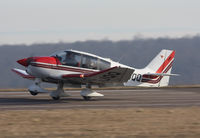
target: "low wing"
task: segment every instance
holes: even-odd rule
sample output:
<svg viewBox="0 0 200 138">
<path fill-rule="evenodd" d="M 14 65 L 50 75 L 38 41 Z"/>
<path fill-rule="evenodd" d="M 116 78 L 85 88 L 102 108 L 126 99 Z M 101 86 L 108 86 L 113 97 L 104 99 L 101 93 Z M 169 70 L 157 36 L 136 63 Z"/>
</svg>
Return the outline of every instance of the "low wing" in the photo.
<svg viewBox="0 0 200 138">
<path fill-rule="evenodd" d="M 19 69 L 15 68 L 13 68 L 12 71 L 24 78 L 29 79 L 35 79 L 35 77 L 30 75 L 24 70 Z"/>
<path fill-rule="evenodd" d="M 114 83 L 120 83 L 127 82 L 130 78 L 130 77 L 134 71 L 133 69 L 118 67 L 114 67 L 112 68 L 111 68 L 104 70 L 93 73 L 85 74 L 77 74 L 63 75 L 62 78 L 67 80 L 72 81 L 79 83 L 86 83 L 97 84 Z"/>
</svg>

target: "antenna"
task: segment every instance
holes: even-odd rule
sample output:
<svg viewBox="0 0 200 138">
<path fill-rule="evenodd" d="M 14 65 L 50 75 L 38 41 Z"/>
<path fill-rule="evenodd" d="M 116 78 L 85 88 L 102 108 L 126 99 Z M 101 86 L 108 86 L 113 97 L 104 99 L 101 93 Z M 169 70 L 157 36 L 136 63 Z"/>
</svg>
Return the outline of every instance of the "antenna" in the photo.
<svg viewBox="0 0 200 138">
<path fill-rule="evenodd" d="M 123 54 L 119 59 L 117 62 L 120 62 L 125 56 L 125 54 Z"/>
</svg>

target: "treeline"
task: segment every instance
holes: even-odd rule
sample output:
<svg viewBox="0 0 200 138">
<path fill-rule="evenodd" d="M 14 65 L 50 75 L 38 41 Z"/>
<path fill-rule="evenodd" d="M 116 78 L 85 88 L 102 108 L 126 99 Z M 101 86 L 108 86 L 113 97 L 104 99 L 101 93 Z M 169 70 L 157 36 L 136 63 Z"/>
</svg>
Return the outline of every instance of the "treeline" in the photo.
<svg viewBox="0 0 200 138">
<path fill-rule="evenodd" d="M 121 63 L 129 65 L 136 68 L 142 68 L 146 66 L 155 56 L 161 49 L 171 49 L 176 50 L 175 62 L 173 68 L 172 73 L 176 73 L 182 75 L 178 77 L 171 77 L 170 83 L 171 85 L 184 84 L 200 84 L 200 53 L 200 36 L 193 37 L 186 37 L 173 39 L 169 38 L 145 39 L 139 38 L 132 40 L 123 40 L 115 42 L 109 40 L 95 41 L 89 41 L 69 43 L 62 43 L 64 42 L 56 43 L 35 44 L 29 45 L 0 45 L 0 88 L 18 88 L 27 87 L 31 82 L 24 79 L 20 78 L 10 70 L 15 67 L 19 68 L 24 69 L 24 68 L 16 63 L 16 60 L 27 57 L 32 56 L 46 56 L 56 51 L 62 50 L 69 49 L 79 50 L 96 54 L 103 57 L 107 57 L 112 59 L 116 61 L 120 61 Z"/>
</svg>

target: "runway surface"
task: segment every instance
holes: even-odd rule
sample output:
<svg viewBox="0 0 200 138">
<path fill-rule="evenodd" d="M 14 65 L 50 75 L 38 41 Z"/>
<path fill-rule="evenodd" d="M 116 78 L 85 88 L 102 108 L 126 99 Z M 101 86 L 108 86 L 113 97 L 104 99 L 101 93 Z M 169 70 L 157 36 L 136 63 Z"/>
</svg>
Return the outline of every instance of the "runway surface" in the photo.
<svg viewBox="0 0 200 138">
<path fill-rule="evenodd" d="M 200 88 L 167 88 L 162 89 L 143 89 L 121 90 L 96 90 L 106 96 L 102 97 L 96 97 L 89 101 L 85 101 L 80 95 L 80 91 L 68 91 L 67 93 L 71 95 L 70 97 L 63 97 L 57 101 L 52 100 L 49 94 L 39 94 L 35 96 L 30 95 L 29 92 L 0 92 L 0 110 L 30 110 L 39 109 L 43 110 L 44 109 L 48 110 L 55 109 L 69 109 L 67 108 L 73 109 L 96 108 L 116 108 L 139 107 L 181 107 L 196 106 L 200 106 Z"/>
</svg>

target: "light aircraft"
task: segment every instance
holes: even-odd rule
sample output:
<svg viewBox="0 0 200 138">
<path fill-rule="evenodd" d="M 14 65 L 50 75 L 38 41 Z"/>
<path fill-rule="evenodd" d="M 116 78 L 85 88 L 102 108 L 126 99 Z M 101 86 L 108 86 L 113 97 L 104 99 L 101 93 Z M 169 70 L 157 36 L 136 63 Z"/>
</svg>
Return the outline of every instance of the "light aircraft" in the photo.
<svg viewBox="0 0 200 138">
<path fill-rule="evenodd" d="M 93 97 L 100 96 L 104 95 L 96 92 L 91 89 L 93 85 L 103 86 L 107 84 L 123 84 L 126 86 L 135 86 L 158 87 L 167 86 L 169 82 L 169 77 L 177 74 L 171 74 L 172 64 L 174 60 L 175 51 L 171 50 L 167 50 L 163 49 L 146 67 L 142 69 L 138 69 L 128 66 L 122 64 L 114 61 L 110 59 L 101 57 L 93 54 L 88 53 L 75 50 L 66 50 L 57 52 L 47 57 L 31 57 L 18 60 L 17 62 L 27 68 L 24 70 L 14 68 L 11 70 L 19 75 L 24 78 L 34 80 L 34 83 L 28 88 L 29 92 L 33 95 L 37 95 L 39 93 L 43 93 L 50 92 L 41 87 L 41 83 L 44 82 L 53 83 L 57 84 L 57 88 L 55 91 L 51 91 L 50 95 L 54 100 L 58 100 L 63 96 L 67 96 L 63 89 L 64 84 L 83 85 L 86 87 L 82 90 L 80 94 L 85 100 L 89 100 Z"/>
</svg>

